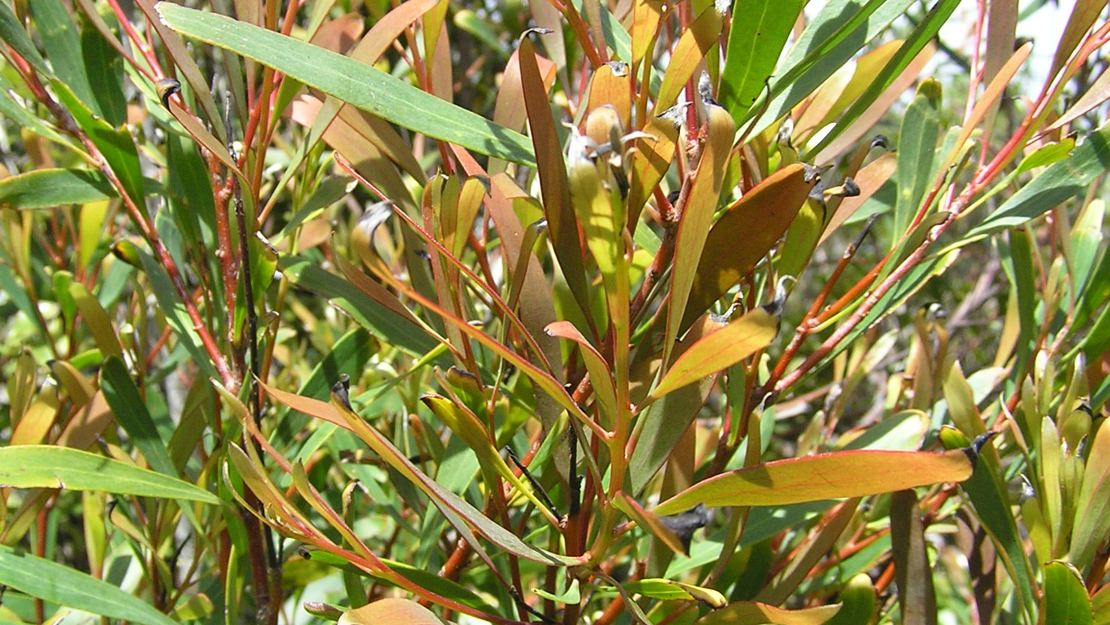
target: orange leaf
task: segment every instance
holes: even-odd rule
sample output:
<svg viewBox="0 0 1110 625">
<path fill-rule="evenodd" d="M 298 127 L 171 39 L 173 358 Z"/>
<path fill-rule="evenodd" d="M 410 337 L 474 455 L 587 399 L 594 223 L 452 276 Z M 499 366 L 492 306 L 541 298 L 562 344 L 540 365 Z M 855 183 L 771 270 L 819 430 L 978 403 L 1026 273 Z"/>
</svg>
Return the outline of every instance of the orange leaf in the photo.
<svg viewBox="0 0 1110 625">
<path fill-rule="evenodd" d="M 807 181 L 804 166 L 794 163 L 769 176 L 728 209 L 714 225 L 706 239 L 681 327 L 687 327 L 756 265 L 790 226 L 815 181 Z"/>
<path fill-rule="evenodd" d="M 345 611 L 338 621 L 338 625 L 443 625 L 443 622 L 428 609 L 411 600 L 399 598 L 385 598 L 373 602 L 359 608 Z"/>
</svg>

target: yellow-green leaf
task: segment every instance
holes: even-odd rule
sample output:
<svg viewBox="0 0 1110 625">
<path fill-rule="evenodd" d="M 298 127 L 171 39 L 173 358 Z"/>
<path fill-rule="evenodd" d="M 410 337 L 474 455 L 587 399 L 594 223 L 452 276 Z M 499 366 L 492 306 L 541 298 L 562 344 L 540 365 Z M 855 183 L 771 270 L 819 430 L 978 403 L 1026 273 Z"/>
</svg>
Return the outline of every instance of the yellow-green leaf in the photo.
<svg viewBox="0 0 1110 625">
<path fill-rule="evenodd" d="M 829 453 L 770 462 L 765 464 L 724 473 L 698 483 L 660 504 L 654 511 L 658 515 L 675 514 L 701 503 L 711 507 L 734 506 L 765 506 L 784 505 L 818 500 L 867 496 L 943 482 L 958 482 L 969 478 L 973 468 L 970 456 L 962 450 L 930 452 L 869 451 L 862 450 Z"/>
</svg>

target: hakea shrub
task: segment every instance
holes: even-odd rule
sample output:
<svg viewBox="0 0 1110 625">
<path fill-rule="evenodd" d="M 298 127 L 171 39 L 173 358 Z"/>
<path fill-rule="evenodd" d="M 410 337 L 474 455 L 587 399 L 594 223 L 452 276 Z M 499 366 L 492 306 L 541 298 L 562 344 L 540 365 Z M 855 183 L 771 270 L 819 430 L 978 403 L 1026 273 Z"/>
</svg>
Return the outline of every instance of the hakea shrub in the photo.
<svg viewBox="0 0 1110 625">
<path fill-rule="evenodd" d="M 984 1 L 969 12 L 967 45 L 945 45 L 958 0 L 801 0 L 541 2 L 472 6 L 447 0 L 169 3 L 20 0 L 0 3 L 3 169 L 0 173 L 0 305 L 4 310 L 0 536 L 1 621 L 210 622 L 724 624 L 1103 623 L 1110 619 L 1107 396 L 1110 337 L 1104 200 L 1108 145 L 1104 2 L 1075 2 L 1048 67 L 1027 68 L 1033 44 L 1017 42 L 1015 27 L 1030 20 L 1014 3 Z"/>
</svg>

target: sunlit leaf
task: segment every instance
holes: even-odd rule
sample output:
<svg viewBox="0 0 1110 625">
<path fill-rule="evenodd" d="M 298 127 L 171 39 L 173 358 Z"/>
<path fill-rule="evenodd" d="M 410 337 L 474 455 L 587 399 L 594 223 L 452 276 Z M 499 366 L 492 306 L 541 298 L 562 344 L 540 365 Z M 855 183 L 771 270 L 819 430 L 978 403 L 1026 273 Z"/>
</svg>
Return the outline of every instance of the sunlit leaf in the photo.
<svg viewBox="0 0 1110 625">
<path fill-rule="evenodd" d="M 738 0 L 733 3 L 733 15 L 742 17 L 733 23 L 739 27 L 730 28 L 725 63 L 722 70 L 719 96 L 723 106 L 739 121 L 755 101 L 772 73 L 801 10 L 805 3 L 800 0 Z"/>
<path fill-rule="evenodd" d="M 660 504 L 653 512 L 662 515 L 677 513 L 701 503 L 711 507 L 732 506 L 773 506 L 825 499 L 859 497 L 945 482 L 960 482 L 970 477 L 973 468 L 969 457 L 962 449 L 945 452 L 845 451 L 775 461 L 749 468 L 727 472 L 700 482 Z"/>
<path fill-rule="evenodd" d="M 1103 420 L 1092 441 L 1075 507 L 1075 518 L 1068 560 L 1080 567 L 1090 562 L 1099 546 L 1105 542 L 1110 534 L 1110 420 Z"/>
<path fill-rule="evenodd" d="M 1090 625 L 1093 619 L 1091 602 L 1078 571 L 1070 564 L 1063 562 L 1049 562 L 1044 569 L 1044 622 L 1063 625 Z"/>
<path fill-rule="evenodd" d="M 112 618 L 150 625 L 173 625 L 177 622 L 143 601 L 113 584 L 61 564 L 35 556 L 0 544 L 0 584 L 52 603 Z"/>
<path fill-rule="evenodd" d="M 686 326 L 703 313 L 712 304 L 748 273 L 786 231 L 816 181 L 808 176 L 803 165 L 794 164 L 777 171 L 745 194 L 740 201 L 731 206 L 713 226 L 706 238 L 682 324 Z"/>
<path fill-rule="evenodd" d="M 183 34 L 229 50 L 269 66 L 352 105 L 402 126 L 441 140 L 452 142 L 491 156 L 526 164 L 534 163 L 528 140 L 517 133 L 500 127 L 478 115 L 449 103 L 358 61 L 310 44 L 219 15 L 186 8 L 163 1 L 156 6 L 165 23 Z"/>
<path fill-rule="evenodd" d="M 181 480 L 102 456 L 70 448 L 44 445 L 26 445 L 0 448 L 0 484 L 17 488 L 58 488 L 68 490 L 83 490 L 196 501 L 215 504 L 219 501 L 213 494 Z"/>
<path fill-rule="evenodd" d="M 724 608 L 710 613 L 697 621 L 695 625 L 764 625 L 768 624 L 783 625 L 824 625 L 840 611 L 840 604 L 793 610 L 784 609 L 767 604 L 753 601 L 742 601 L 730 604 Z"/>
<path fill-rule="evenodd" d="M 723 370 L 767 346 L 775 337 L 778 327 L 778 319 L 762 309 L 757 309 L 700 338 L 678 357 L 651 393 L 649 398 L 657 399 L 676 389 L 693 383 L 702 378 Z"/>
<path fill-rule="evenodd" d="M 1080 193 L 1099 175 L 1110 167 L 1110 125 L 1103 125 L 1099 130 L 1088 135 L 1065 160 L 1053 164 L 1011 196 L 1000 206 L 966 234 L 957 244 L 963 246 L 999 231 L 1019 226 L 1043 214 L 1052 208 Z"/>
</svg>

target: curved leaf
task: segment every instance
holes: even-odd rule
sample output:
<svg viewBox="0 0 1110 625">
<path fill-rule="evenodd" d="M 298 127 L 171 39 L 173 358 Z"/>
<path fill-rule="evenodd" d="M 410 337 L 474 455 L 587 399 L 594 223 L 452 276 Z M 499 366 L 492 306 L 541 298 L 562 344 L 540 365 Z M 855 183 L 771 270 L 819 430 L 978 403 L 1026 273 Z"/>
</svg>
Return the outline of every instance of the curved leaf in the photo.
<svg viewBox="0 0 1110 625">
<path fill-rule="evenodd" d="M 1015 227 L 1035 218 L 1081 192 L 1100 174 L 1110 168 L 1110 124 L 1104 124 L 1099 130 L 1091 134 L 1064 160 L 1051 165 L 1031 182 L 1009 197 L 999 208 L 989 215 L 952 247 L 960 247 L 981 239 L 996 232 Z"/>
<path fill-rule="evenodd" d="M 184 481 L 95 454 L 64 447 L 41 445 L 27 445 L 0 448 L 0 485 L 18 488 L 56 488 L 84 491 L 93 491 L 196 501 L 218 505 L 219 501 L 215 495 Z"/>
<path fill-rule="evenodd" d="M 0 206 L 21 209 L 41 209 L 70 204 L 81 204 L 113 198 L 119 196 L 111 184 L 98 170 L 47 168 L 39 169 L 0 180 Z"/>
</svg>

